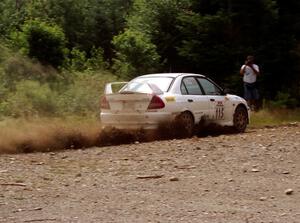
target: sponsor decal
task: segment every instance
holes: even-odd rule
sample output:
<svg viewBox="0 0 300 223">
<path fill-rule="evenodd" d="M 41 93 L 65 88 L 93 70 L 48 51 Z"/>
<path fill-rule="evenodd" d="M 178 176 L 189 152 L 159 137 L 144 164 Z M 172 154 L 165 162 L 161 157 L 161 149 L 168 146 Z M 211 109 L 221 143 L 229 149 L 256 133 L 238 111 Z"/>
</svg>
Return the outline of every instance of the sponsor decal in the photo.
<svg viewBox="0 0 300 223">
<path fill-rule="evenodd" d="M 224 105 L 222 101 L 217 101 L 216 106 L 215 115 L 216 119 L 224 119 Z"/>
<path fill-rule="evenodd" d="M 167 102 L 175 102 L 175 97 L 173 96 L 166 96 L 165 98 Z"/>
</svg>

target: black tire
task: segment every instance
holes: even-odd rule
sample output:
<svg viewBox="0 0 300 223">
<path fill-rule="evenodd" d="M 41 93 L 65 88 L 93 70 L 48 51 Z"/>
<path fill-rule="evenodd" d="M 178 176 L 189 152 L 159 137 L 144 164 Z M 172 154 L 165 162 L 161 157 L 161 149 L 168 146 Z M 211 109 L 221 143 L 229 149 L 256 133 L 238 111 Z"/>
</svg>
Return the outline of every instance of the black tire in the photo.
<svg viewBox="0 0 300 223">
<path fill-rule="evenodd" d="M 184 132 L 182 132 L 185 137 L 191 137 L 193 135 L 194 131 L 195 124 L 194 123 L 194 119 L 193 115 L 189 112 L 184 112 L 179 115 L 177 120 L 179 121 L 181 128 L 182 126 L 183 131 Z"/>
<path fill-rule="evenodd" d="M 233 126 L 235 131 L 240 133 L 245 132 L 245 130 L 248 124 L 248 113 L 246 109 L 247 108 L 241 107 L 243 106 L 238 106 L 235 111 L 233 118 Z"/>
</svg>

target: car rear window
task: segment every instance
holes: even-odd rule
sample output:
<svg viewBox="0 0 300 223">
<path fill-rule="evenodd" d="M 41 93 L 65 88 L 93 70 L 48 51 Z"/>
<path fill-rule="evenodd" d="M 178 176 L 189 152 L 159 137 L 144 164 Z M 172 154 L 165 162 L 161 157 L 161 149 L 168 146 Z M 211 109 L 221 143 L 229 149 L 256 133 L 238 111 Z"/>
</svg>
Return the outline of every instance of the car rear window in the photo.
<svg viewBox="0 0 300 223">
<path fill-rule="evenodd" d="M 156 93 L 160 91 L 163 92 L 167 92 L 173 80 L 173 78 L 169 77 L 144 77 L 142 78 L 137 78 L 127 84 L 120 92 L 124 92 L 128 91 L 132 92 L 149 93 Z"/>
</svg>

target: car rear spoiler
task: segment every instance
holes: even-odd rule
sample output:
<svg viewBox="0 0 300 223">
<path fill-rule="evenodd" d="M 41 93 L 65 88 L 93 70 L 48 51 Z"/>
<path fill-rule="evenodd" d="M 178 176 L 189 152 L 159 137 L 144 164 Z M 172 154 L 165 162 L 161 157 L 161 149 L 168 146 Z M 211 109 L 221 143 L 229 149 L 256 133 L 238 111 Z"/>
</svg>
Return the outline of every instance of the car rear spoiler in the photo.
<svg viewBox="0 0 300 223">
<path fill-rule="evenodd" d="M 124 87 L 128 82 L 110 82 L 112 83 L 108 83 L 105 85 L 104 94 L 112 94 L 116 93 L 115 91 L 118 91 Z M 114 87 L 114 85 L 117 90 L 114 91 Z"/>
<path fill-rule="evenodd" d="M 120 94 L 129 93 L 148 94 L 150 94 L 145 92 L 129 91 L 122 91 L 129 82 L 112 82 L 107 84 L 106 83 L 104 94 L 115 94 L 122 93 Z M 163 91 L 158 87 L 154 84 L 148 83 L 138 83 L 140 84 L 144 84 L 148 85 L 151 90 L 152 90 L 152 94 L 156 94 L 158 95 L 163 94 Z"/>
</svg>

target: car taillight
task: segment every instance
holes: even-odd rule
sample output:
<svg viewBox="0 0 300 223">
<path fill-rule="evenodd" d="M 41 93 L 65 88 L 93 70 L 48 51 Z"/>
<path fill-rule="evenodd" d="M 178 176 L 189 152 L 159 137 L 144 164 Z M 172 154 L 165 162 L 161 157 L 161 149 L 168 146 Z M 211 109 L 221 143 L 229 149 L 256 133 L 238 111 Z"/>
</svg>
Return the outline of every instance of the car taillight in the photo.
<svg viewBox="0 0 300 223">
<path fill-rule="evenodd" d="M 165 107 L 165 104 L 161 98 L 156 95 L 153 95 L 153 96 L 147 109 L 160 109 Z"/>
<path fill-rule="evenodd" d="M 100 108 L 103 109 L 110 109 L 110 106 L 105 96 L 104 95 L 101 99 L 100 104 Z"/>
</svg>

